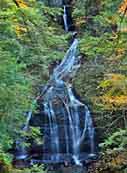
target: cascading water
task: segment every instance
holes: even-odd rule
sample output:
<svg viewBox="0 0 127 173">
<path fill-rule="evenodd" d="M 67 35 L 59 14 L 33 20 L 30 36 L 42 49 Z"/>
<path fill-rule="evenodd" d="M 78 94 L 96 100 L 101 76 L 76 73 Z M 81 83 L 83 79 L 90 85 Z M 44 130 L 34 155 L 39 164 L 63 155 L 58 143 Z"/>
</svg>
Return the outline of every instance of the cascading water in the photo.
<svg viewBox="0 0 127 173">
<path fill-rule="evenodd" d="M 46 104 L 44 104 L 44 109 L 45 113 L 47 113 L 49 120 L 50 135 L 51 141 L 54 141 L 54 143 L 51 142 L 51 147 L 53 152 L 55 153 L 59 153 L 59 141 L 58 128 L 56 120 L 56 116 L 55 116 L 53 107 L 52 102 L 49 101 L 48 105 Z M 51 158 L 52 162 L 54 159 L 58 159 L 58 155 L 56 156 L 55 154 L 56 158 L 52 157 Z M 51 90 L 52 93 L 52 88 L 50 88 Z"/>
<path fill-rule="evenodd" d="M 69 28 L 68 27 L 68 23 L 67 18 L 68 20 L 67 12 L 67 8 L 65 4 L 64 6 L 64 12 L 63 16 L 64 26 L 65 31 L 68 32 Z"/>
<path fill-rule="evenodd" d="M 39 109 L 44 110 L 38 115 L 42 117 L 41 118 L 43 123 L 39 122 L 37 126 L 41 127 L 43 136 L 43 140 L 44 142 L 42 147 L 38 154 L 37 152 L 30 154 L 26 147 L 21 144 L 27 141 L 24 137 L 17 141 L 16 149 L 17 151 L 16 156 L 16 160 L 28 160 L 28 158 L 31 158 L 30 161 L 31 164 L 36 163 L 65 163 L 65 162 L 69 163 L 73 163 L 77 165 L 81 165 L 83 161 L 89 160 L 95 156 L 94 132 L 94 128 L 90 112 L 87 106 L 80 101 L 75 94 L 71 85 L 70 82 L 79 68 L 80 66 L 80 56 L 78 56 L 78 49 L 77 51 L 78 43 L 78 39 L 74 39 L 72 44 L 66 54 L 62 62 L 55 68 L 51 77 L 47 85 L 43 89 L 41 93 L 42 101 L 41 105 L 44 105 Z M 30 125 L 37 124 L 32 116 L 31 110 L 27 115 L 26 121 L 23 131 L 27 131 L 29 126 Z M 29 123 L 32 121 L 34 123 Z"/>
<path fill-rule="evenodd" d="M 24 137 L 20 138 L 20 139 L 16 141 L 16 149 L 17 153 L 16 154 L 16 159 L 19 160 L 26 159 L 28 156 L 27 150 L 24 144 L 26 141 L 25 137 Z M 32 111 L 30 111 L 24 115 L 28 116 L 26 117 L 26 121 L 24 127 L 22 129 L 23 132 L 27 132 L 27 131 L 29 127 L 29 123 L 32 116 Z"/>
<path fill-rule="evenodd" d="M 25 125 L 23 128 L 23 131 L 27 131 L 29 127 L 29 123 L 32 115 L 32 111 L 30 111 L 26 114 L 27 116 L 27 117 Z"/>
<path fill-rule="evenodd" d="M 43 97 L 44 111 L 45 114 L 48 118 L 49 126 L 47 131 L 48 135 L 48 140 L 43 141 L 45 146 L 50 140 L 50 153 L 46 153 L 44 150 L 43 158 L 44 162 L 59 162 L 67 160 L 72 160 L 77 165 L 81 165 L 81 157 L 82 151 L 81 153 L 80 148 L 86 137 L 88 142 L 87 142 L 89 146 L 89 150 L 86 157 L 94 156 L 94 129 L 90 112 L 87 106 L 82 103 L 76 98 L 74 94 L 71 86 L 69 82 L 72 78 L 80 66 L 80 58 L 77 53 L 78 40 L 75 39 L 66 54 L 63 60 L 54 70 L 53 74 L 50 79 L 49 82 L 42 92 Z M 65 139 L 64 144 L 66 146 L 62 150 L 61 140 Z M 64 121 L 60 122 L 58 117 L 61 116 Z M 81 122 L 83 125 L 83 127 L 81 127 Z M 85 121 L 83 123 L 80 121 Z M 62 129 L 61 124 L 63 127 Z"/>
</svg>

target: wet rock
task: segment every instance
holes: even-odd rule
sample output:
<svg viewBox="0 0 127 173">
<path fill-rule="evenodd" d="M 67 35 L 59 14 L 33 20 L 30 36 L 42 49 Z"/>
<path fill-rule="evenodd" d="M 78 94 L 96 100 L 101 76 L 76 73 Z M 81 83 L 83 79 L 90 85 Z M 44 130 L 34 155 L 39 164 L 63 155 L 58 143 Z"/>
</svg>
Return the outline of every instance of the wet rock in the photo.
<svg viewBox="0 0 127 173">
<path fill-rule="evenodd" d="M 82 167 L 79 166 L 70 166 L 58 165 L 58 167 L 54 168 L 52 167 L 53 170 L 49 169 L 47 173 L 87 173 L 87 168 L 85 167 L 80 166 Z"/>
<path fill-rule="evenodd" d="M 48 5 L 52 6 L 61 7 L 63 4 L 63 0 L 48 0 Z"/>
</svg>

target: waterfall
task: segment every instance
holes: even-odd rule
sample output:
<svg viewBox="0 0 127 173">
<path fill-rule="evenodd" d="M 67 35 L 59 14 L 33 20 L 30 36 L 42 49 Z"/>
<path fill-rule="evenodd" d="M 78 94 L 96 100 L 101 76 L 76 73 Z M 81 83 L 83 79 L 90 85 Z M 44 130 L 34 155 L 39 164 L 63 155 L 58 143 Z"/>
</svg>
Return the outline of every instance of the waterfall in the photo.
<svg viewBox="0 0 127 173">
<path fill-rule="evenodd" d="M 37 159 L 37 153 L 32 154 L 34 155 L 29 155 L 27 148 L 22 144 L 28 140 L 24 137 L 21 137 L 16 143 L 16 147 L 17 151 L 16 156 L 16 160 L 26 160 L 29 158 L 31 158 L 30 162 L 33 163 L 65 163 L 69 162 L 81 166 L 83 161 L 89 160 L 95 156 L 94 132 L 94 128 L 92 120 L 91 114 L 87 106 L 79 100 L 73 90 L 72 84 L 70 82 L 76 73 L 80 66 L 80 57 L 78 54 L 78 46 L 79 42 L 78 39 L 74 39 L 73 43 L 68 50 L 60 64 L 53 70 L 53 74 L 50 77 L 49 81 L 46 86 L 42 89 L 41 96 L 43 98 L 41 106 L 42 113 L 40 115 L 44 123 L 37 125 L 43 129 L 43 142 L 42 151 L 41 156 L 42 154 L 41 160 Z M 32 116 L 32 110 L 27 115 L 25 124 L 22 130 L 26 132 L 28 130 Z M 40 159 L 40 151 L 38 159 Z M 36 98 L 35 102 L 38 100 Z"/>
<path fill-rule="evenodd" d="M 68 29 L 68 24 L 67 17 L 68 19 L 67 12 L 67 8 L 65 4 L 64 6 L 64 12 L 63 16 L 64 26 L 65 31 L 68 32 L 69 28 Z"/>
<path fill-rule="evenodd" d="M 45 109 L 46 114 L 47 113 L 49 120 L 50 135 L 51 141 L 51 146 L 53 154 L 55 153 L 57 158 L 52 157 L 52 160 L 57 159 L 59 159 L 59 140 L 58 131 L 58 127 L 56 122 L 56 118 L 53 107 L 52 102 L 49 102 L 49 105 L 44 104 L 46 105 L 44 105 Z"/>
<path fill-rule="evenodd" d="M 25 121 L 25 126 L 23 127 L 23 131 L 27 131 L 29 126 L 29 122 L 31 118 L 32 114 L 32 111 L 29 111 L 27 114 L 26 123 Z"/>
<path fill-rule="evenodd" d="M 20 138 L 20 139 L 16 141 L 16 151 L 17 149 L 16 159 L 19 160 L 26 159 L 28 155 L 27 150 L 24 144 L 26 141 L 25 137 L 24 137 Z M 27 131 L 29 127 L 29 123 L 32 116 L 32 111 L 30 111 L 24 115 L 26 115 L 26 121 L 22 130 L 23 132 L 27 132 Z"/>
<path fill-rule="evenodd" d="M 87 106 L 85 105 L 84 104 L 85 119 L 84 125 L 84 129 L 81 137 L 79 143 L 82 143 L 86 135 L 88 129 L 88 135 L 90 142 L 90 154 L 91 156 L 94 155 L 95 150 L 94 137 L 94 128 L 90 112 Z"/>
<path fill-rule="evenodd" d="M 75 96 L 73 93 L 72 87 L 69 83 L 69 82 L 74 76 L 76 72 L 80 66 L 80 58 L 78 55 L 77 47 L 78 45 L 78 41 L 76 38 L 70 47 L 61 63 L 55 68 L 51 77 L 47 85 L 44 89 L 42 93 L 45 107 L 45 114 L 48 116 L 49 120 L 49 134 L 51 142 L 50 144 L 51 152 L 50 160 L 55 159 L 52 161 L 57 162 L 59 162 L 62 157 L 61 155 L 65 155 L 69 156 L 73 160 L 76 165 L 81 165 L 80 157 L 81 153 L 80 148 L 81 144 L 84 142 L 85 138 L 88 138 L 89 142 L 89 146 L 90 150 L 88 154 L 90 156 L 94 156 L 94 128 L 90 112 L 87 106 L 79 101 Z M 63 134 L 61 135 L 62 131 L 62 129 L 60 133 L 60 124 L 58 121 L 57 105 L 59 106 L 59 110 L 61 113 L 59 116 L 63 116 L 64 120 L 64 137 Z M 81 122 L 80 111 L 81 107 L 83 111 L 83 119 L 84 123 L 83 124 L 84 128 L 82 129 L 80 124 Z M 60 142 L 61 138 L 65 138 L 65 148 L 64 153 L 60 152 L 62 151 L 61 141 Z M 46 141 L 45 144 L 46 146 Z"/>
</svg>

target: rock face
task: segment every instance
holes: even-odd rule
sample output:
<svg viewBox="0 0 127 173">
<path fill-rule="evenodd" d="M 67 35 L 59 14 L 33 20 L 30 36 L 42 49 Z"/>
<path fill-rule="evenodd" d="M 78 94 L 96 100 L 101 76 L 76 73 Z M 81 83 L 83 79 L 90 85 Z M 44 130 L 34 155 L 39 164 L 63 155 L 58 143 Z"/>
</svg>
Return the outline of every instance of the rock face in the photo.
<svg viewBox="0 0 127 173">
<path fill-rule="evenodd" d="M 48 5 L 50 6 L 54 6 L 59 7 L 63 6 L 63 2 L 64 4 L 63 0 L 48 0 Z"/>
<path fill-rule="evenodd" d="M 38 115 L 39 120 L 33 118 L 30 123 L 33 126 L 38 126 L 42 129 L 43 139 L 44 143 L 43 144 L 42 151 L 39 152 L 41 158 L 40 160 L 44 163 L 65 163 L 65 162 L 69 163 L 73 163 L 77 165 L 81 165 L 81 162 L 88 160 L 95 155 L 94 131 L 94 127 L 92 121 L 91 115 L 87 106 L 80 101 L 74 91 L 71 84 L 69 83 L 75 74 L 77 70 L 80 66 L 80 58 L 78 55 L 77 47 L 78 45 L 78 40 L 75 38 L 71 46 L 67 52 L 62 62 L 55 68 L 51 77 L 48 83 L 42 91 L 42 100 L 41 102 L 43 106 L 40 107 L 41 112 L 39 116 Z M 39 154 L 35 152 L 36 157 Z M 33 160 L 37 161 L 35 160 L 32 155 Z M 37 148 L 36 146 L 32 148 Z"/>
<path fill-rule="evenodd" d="M 70 5 L 72 1 L 73 0 L 48 0 L 47 4 L 50 6 L 62 7 L 64 5 Z"/>
<path fill-rule="evenodd" d="M 54 7 L 59 7 L 63 8 L 63 11 L 65 12 L 64 8 L 65 10 L 66 8 L 66 15 L 67 19 L 66 20 L 68 27 L 68 29 L 66 30 L 64 24 L 65 24 L 64 20 L 65 22 L 64 17 L 63 18 L 64 14 L 63 15 L 62 17 L 62 15 L 57 17 L 57 22 L 61 25 L 63 25 L 63 29 L 65 29 L 65 31 L 70 31 L 74 31 L 75 28 L 73 23 L 72 14 L 72 3 L 71 5 L 72 1 L 70 0 L 47 0 L 49 1 L 45 0 L 44 2 L 49 6 Z"/>
<path fill-rule="evenodd" d="M 31 155 L 33 155 L 33 159 L 36 160 L 42 160 L 43 163 L 52 162 L 50 163 L 55 162 L 64 163 L 65 159 L 68 163 L 72 163 L 74 162 L 73 157 L 73 135 L 70 129 L 69 117 L 67 115 L 68 113 L 66 109 L 65 105 L 63 105 L 63 101 L 67 99 L 67 95 L 64 94 L 62 100 L 60 100 L 58 96 L 54 96 L 53 100 L 52 101 L 54 109 L 55 107 L 55 112 L 56 122 L 58 130 L 58 134 L 54 134 L 59 136 L 59 154 L 55 149 L 53 150 L 52 146 L 54 146 L 55 138 L 54 136 L 54 141 L 51 136 L 51 132 L 50 121 L 48 116 L 42 109 L 42 105 L 41 108 L 41 112 L 37 114 L 36 114 L 31 118 L 30 125 L 37 127 L 40 127 L 43 135 L 43 146 L 32 145 L 34 146 L 31 149 Z M 83 140 L 80 146 L 80 154 L 79 156 L 81 161 L 87 160 L 88 158 L 89 153 L 91 153 L 91 149 L 89 137 L 88 131 L 87 130 L 85 140 Z M 78 113 L 80 118 L 79 121 L 79 125 L 77 128 L 77 124 L 73 124 L 75 129 L 73 130 L 80 129 L 80 130 L 82 134 L 84 129 L 85 119 L 84 106 L 80 105 L 79 107 L 78 105 Z M 75 108 L 70 106 L 70 110 Z M 59 157 L 59 159 L 56 158 Z"/>
<path fill-rule="evenodd" d="M 49 173 L 88 173 L 86 167 L 82 167 L 78 166 L 80 167 L 73 165 L 72 167 L 72 165 L 68 167 L 62 166 L 62 165 L 58 167 L 53 170 L 50 170 L 50 169 L 46 172 Z"/>
</svg>

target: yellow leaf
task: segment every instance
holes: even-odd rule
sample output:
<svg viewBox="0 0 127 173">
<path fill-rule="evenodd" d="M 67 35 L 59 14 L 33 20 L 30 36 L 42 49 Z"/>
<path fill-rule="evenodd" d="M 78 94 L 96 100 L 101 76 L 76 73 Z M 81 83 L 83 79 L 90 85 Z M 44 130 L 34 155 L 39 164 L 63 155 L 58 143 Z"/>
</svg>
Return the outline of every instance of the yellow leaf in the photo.
<svg viewBox="0 0 127 173">
<path fill-rule="evenodd" d="M 123 12 L 124 14 L 126 10 L 126 12 L 125 16 L 126 14 L 127 16 L 127 12 L 126 8 L 127 10 L 127 0 L 124 0 L 120 6 L 118 11 L 123 14 Z"/>
<path fill-rule="evenodd" d="M 21 37 L 22 34 L 28 31 L 27 30 L 25 27 L 18 25 L 16 25 L 15 28 L 16 33 L 18 37 Z"/>
<path fill-rule="evenodd" d="M 16 1 L 19 6 L 19 7 L 23 8 L 27 8 L 28 6 L 26 2 L 23 1 L 25 0 L 16 0 Z"/>
</svg>

